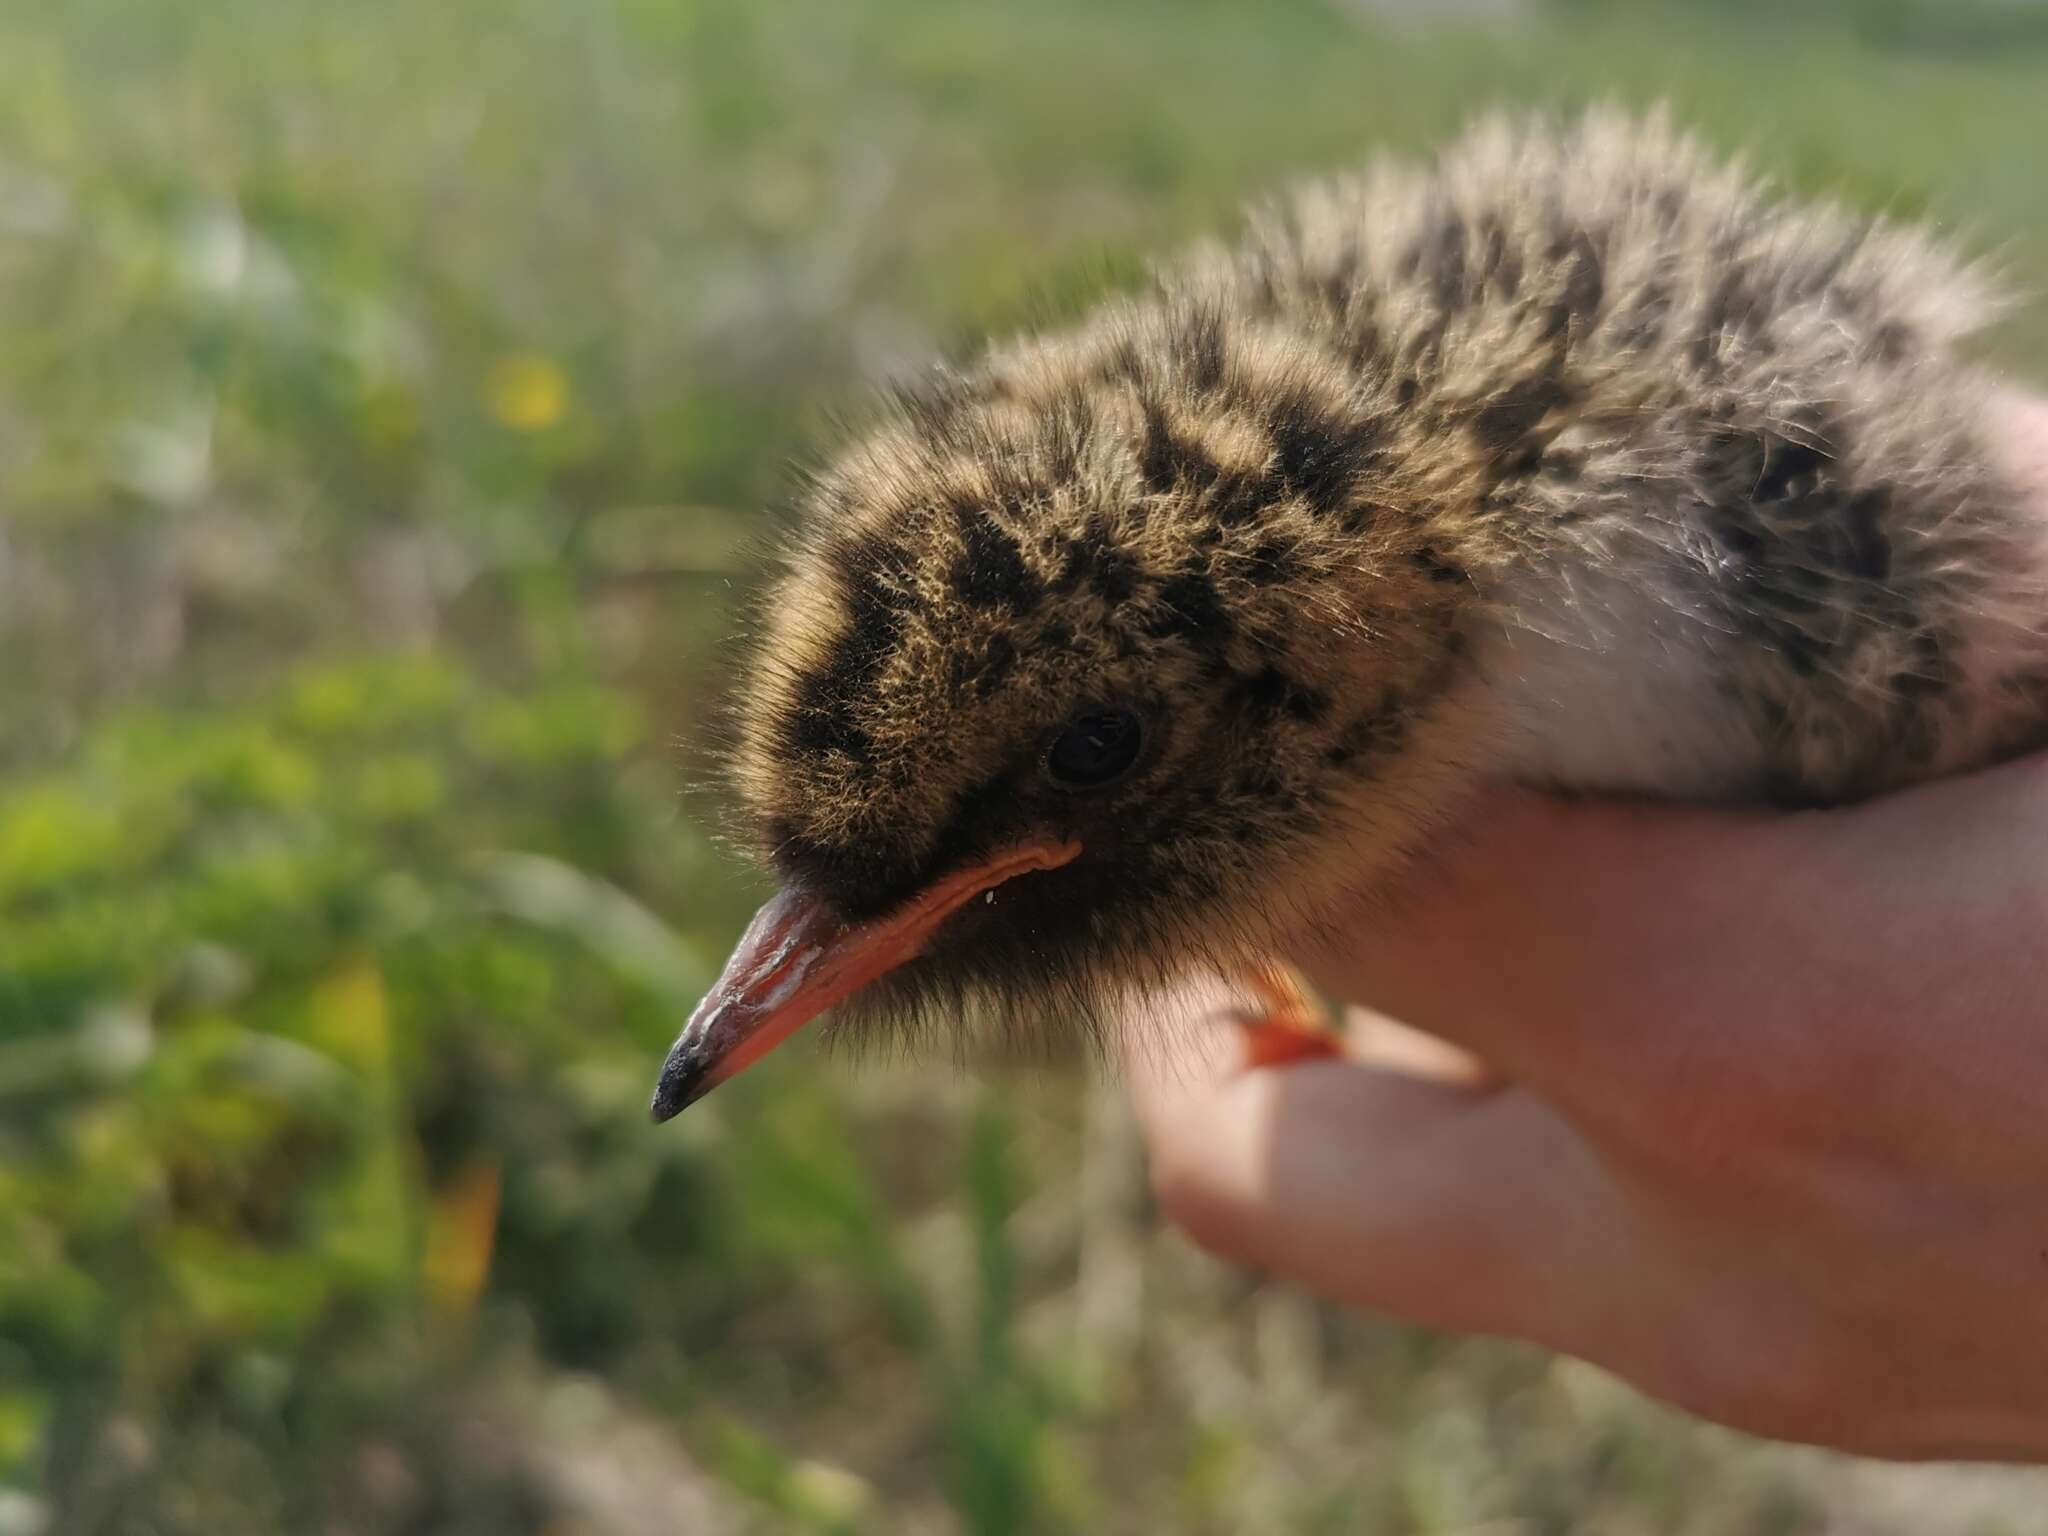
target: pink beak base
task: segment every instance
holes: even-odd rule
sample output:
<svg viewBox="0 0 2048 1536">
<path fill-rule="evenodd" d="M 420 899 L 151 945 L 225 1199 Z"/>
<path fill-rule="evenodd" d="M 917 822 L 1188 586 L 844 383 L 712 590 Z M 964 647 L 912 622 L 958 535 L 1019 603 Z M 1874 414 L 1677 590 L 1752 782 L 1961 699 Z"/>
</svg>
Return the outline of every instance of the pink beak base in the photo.
<svg viewBox="0 0 2048 1536">
<path fill-rule="evenodd" d="M 794 886 L 764 903 L 741 938 L 721 977 L 694 1011 L 666 1059 L 649 1109 L 655 1122 L 666 1122 L 719 1084 L 761 1059 L 804 1025 L 862 987 L 917 956 L 941 923 L 970 900 L 1020 874 L 1062 866 L 1081 852 L 1079 842 L 1022 845 L 939 880 L 891 914 L 859 924 L 843 923 L 818 896 Z"/>
</svg>

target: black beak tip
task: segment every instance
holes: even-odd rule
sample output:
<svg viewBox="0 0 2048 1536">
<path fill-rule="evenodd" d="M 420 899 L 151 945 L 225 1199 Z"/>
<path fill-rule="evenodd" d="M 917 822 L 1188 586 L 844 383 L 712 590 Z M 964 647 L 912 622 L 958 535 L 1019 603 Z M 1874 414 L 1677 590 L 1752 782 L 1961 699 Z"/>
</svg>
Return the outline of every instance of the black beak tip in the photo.
<svg viewBox="0 0 2048 1536">
<path fill-rule="evenodd" d="M 661 1071 L 649 1108 L 652 1121 L 658 1125 L 671 1120 L 708 1091 L 711 1085 L 701 1061 L 696 1054 L 679 1045 L 669 1056 Z"/>
</svg>

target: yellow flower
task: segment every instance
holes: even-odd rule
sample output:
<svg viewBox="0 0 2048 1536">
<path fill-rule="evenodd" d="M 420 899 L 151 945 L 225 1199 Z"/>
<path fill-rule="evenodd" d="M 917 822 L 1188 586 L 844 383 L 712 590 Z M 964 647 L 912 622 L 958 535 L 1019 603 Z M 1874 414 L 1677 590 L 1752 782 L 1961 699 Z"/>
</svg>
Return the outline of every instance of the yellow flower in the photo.
<svg viewBox="0 0 2048 1536">
<path fill-rule="evenodd" d="M 494 1164 L 474 1164 L 462 1171 L 447 1187 L 435 1195 L 429 1208 L 422 1268 L 425 1288 L 436 1305 L 449 1314 L 470 1313 L 488 1281 L 501 1199 L 501 1174 Z"/>
<path fill-rule="evenodd" d="M 548 358 L 534 353 L 515 353 L 497 360 L 486 379 L 484 397 L 491 415 L 504 426 L 520 432 L 541 432 L 559 421 L 568 405 L 569 383 L 561 369 Z"/>
</svg>

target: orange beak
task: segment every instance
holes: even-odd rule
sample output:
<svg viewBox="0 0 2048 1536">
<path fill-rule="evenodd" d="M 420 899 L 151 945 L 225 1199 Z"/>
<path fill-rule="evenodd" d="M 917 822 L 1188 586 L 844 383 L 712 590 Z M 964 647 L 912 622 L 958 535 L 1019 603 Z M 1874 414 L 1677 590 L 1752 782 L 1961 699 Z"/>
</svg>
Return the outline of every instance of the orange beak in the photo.
<svg viewBox="0 0 2048 1536">
<path fill-rule="evenodd" d="M 1081 852 L 1079 842 L 1022 845 L 939 880 L 891 914 L 862 923 L 844 923 L 816 896 L 794 886 L 767 901 L 749 924 L 719 980 L 695 1010 L 666 1059 L 650 1106 L 656 1122 L 667 1121 L 716 1086 L 762 1058 L 806 1023 L 862 987 L 917 956 L 943 921 L 973 898 L 1018 875 L 1062 866 Z"/>
</svg>

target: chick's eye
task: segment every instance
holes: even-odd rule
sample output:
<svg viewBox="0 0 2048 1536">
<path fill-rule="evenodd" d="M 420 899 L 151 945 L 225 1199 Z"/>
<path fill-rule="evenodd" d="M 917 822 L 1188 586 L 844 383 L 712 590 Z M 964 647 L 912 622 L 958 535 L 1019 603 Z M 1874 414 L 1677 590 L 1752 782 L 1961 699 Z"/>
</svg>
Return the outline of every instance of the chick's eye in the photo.
<svg viewBox="0 0 2048 1536">
<path fill-rule="evenodd" d="M 1125 775 L 1136 761 L 1142 744 L 1143 729 L 1136 713 L 1123 707 L 1088 712 L 1072 721 L 1054 741 L 1045 758 L 1045 771 L 1054 782 L 1068 788 L 1094 788 L 1104 786 Z"/>
</svg>

